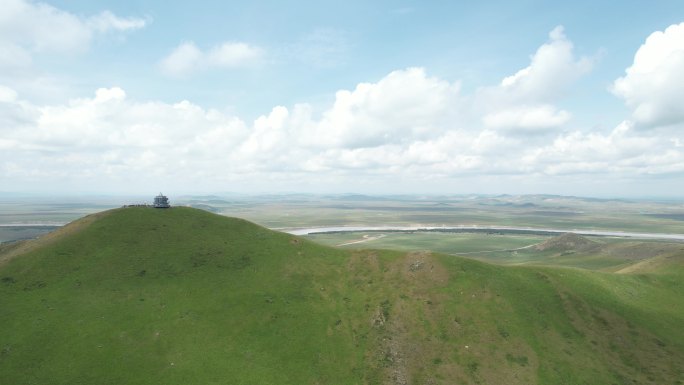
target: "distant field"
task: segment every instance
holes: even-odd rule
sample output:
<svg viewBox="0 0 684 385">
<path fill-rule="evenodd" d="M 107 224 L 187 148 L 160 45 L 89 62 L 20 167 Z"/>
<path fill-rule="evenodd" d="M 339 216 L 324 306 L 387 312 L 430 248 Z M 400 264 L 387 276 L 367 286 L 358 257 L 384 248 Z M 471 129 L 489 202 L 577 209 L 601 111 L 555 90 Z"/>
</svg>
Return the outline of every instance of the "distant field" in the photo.
<svg viewBox="0 0 684 385">
<path fill-rule="evenodd" d="M 0 243 L 17 240 L 30 239 L 35 238 L 39 236 L 47 233 L 54 230 L 59 227 L 49 226 L 0 226 Z"/>
<path fill-rule="evenodd" d="M 383 249 L 407 251 L 430 251 L 462 256 L 493 263 L 508 265 L 528 264 L 573 267 L 595 270 L 615 271 L 644 259 L 673 254 L 684 250 L 684 243 L 678 243 L 659 241 L 647 241 L 606 237 L 586 237 L 594 246 L 580 250 L 569 248 L 538 250 L 535 246 L 554 238 L 553 236 L 541 236 L 510 234 L 412 232 L 408 233 L 400 232 L 347 232 L 339 233 L 311 234 L 305 237 L 321 244 L 350 249 Z"/>
<path fill-rule="evenodd" d="M 345 248 L 386 249 L 412 251 L 426 250 L 450 254 L 515 249 L 539 243 L 548 237 L 542 236 L 491 234 L 481 233 L 453 233 L 419 232 L 408 233 L 392 232 L 386 233 L 366 232 L 352 233 L 315 234 L 306 237 L 314 241 L 327 245 L 334 246 L 357 240 L 364 240 L 364 236 L 376 237 L 381 234 L 383 237 L 369 241 L 341 246 Z"/>
<path fill-rule="evenodd" d="M 354 225 L 408 226 L 413 225 L 436 226 L 473 225 L 541 227 L 567 229 L 610 230 L 659 233 L 684 233 L 684 202 L 662 202 L 611 200 L 541 195 L 521 196 L 377 196 L 347 195 L 304 195 L 240 196 L 186 196 L 176 197 L 170 194 L 172 205 L 189 206 L 228 216 L 243 218 L 273 229 L 304 227 Z M 26 223 L 69 222 L 88 214 L 127 204 L 151 201 L 151 197 L 37 198 L 17 198 L 0 200 L 0 224 Z"/>
<path fill-rule="evenodd" d="M 681 219 L 684 207 L 681 202 L 662 202 L 599 200 L 565 197 L 526 196 L 522 197 L 487 198 L 440 197 L 420 199 L 405 199 L 389 198 L 380 201 L 374 200 L 335 201 L 322 197 L 317 198 L 261 201 L 254 200 L 215 203 L 211 206 L 221 214 L 245 218 L 271 228 L 305 227 L 343 225 L 384 225 L 391 226 L 414 225 L 487 225 L 545 227 L 568 229 L 614 230 L 644 232 L 684 233 L 684 223 Z"/>
<path fill-rule="evenodd" d="M 114 199 L 109 199 L 85 198 L 81 199 L 71 198 L 52 198 L 48 199 L 32 198 L 16 198 L 11 199 L 0 200 L 0 225 L 15 224 L 65 224 L 89 214 L 121 206 L 124 203 L 129 201 L 126 198 Z"/>
<path fill-rule="evenodd" d="M 684 234 L 684 203 L 592 199 L 543 195 L 525 196 L 435 196 L 431 197 L 409 196 L 317 195 L 231 196 L 190 196 L 176 197 L 170 195 L 172 205 L 193 207 L 227 216 L 243 218 L 272 229 L 283 230 L 295 228 L 334 226 L 455 226 L 462 225 L 507 226 L 539 228 L 602 230 L 655 233 Z M 501 236 L 493 234 L 432 234 L 412 235 L 393 233 L 366 242 L 349 244 L 345 248 L 368 248 L 411 250 L 429 250 L 507 264 L 536 263 L 549 263 L 550 256 L 528 250 L 507 251 L 543 241 L 544 236 L 512 234 Z M 127 204 L 151 201 L 151 197 L 144 197 L 20 198 L 0 200 L 0 224 L 43 224 L 66 223 L 92 213 Z M 597 269 L 610 269 L 619 267 L 623 261 L 613 255 L 553 255 L 552 264 Z M 364 234 L 337 234 L 311 236 L 316 242 L 333 246 L 361 240 Z M 43 233 L 44 229 L 0 229 L 0 242 L 31 238 Z"/>
</svg>

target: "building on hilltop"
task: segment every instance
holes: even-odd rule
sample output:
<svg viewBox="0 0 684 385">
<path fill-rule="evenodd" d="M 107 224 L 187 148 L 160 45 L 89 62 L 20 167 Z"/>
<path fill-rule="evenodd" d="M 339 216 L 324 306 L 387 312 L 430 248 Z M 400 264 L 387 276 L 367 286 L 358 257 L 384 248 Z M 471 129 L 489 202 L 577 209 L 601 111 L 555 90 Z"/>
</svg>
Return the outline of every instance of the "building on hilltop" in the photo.
<svg viewBox="0 0 684 385">
<path fill-rule="evenodd" d="M 159 195 L 154 198 L 154 205 L 153 203 L 154 208 L 170 208 L 170 205 L 167 197 L 160 193 Z"/>
</svg>

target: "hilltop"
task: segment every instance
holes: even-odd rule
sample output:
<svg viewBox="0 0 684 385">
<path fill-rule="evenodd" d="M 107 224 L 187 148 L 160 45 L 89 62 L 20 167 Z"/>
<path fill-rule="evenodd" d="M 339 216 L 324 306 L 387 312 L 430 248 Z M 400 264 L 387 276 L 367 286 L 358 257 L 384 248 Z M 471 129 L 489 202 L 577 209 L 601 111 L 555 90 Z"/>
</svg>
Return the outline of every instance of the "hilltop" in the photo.
<svg viewBox="0 0 684 385">
<path fill-rule="evenodd" d="M 504 267 L 447 255 L 370 250 L 350 251 L 326 247 L 290 235 L 272 231 L 243 220 L 225 217 L 196 209 L 178 207 L 167 210 L 144 208 L 117 209 L 88 216 L 42 238 L 0 250 L 0 292 L 0 383 L 196 384 L 227 383 L 252 384 L 624 384 L 677 384 L 684 376 L 684 294 L 680 273 L 610 274 L 579 270 L 543 267 Z M 679 253 L 667 262 L 683 260 Z"/>
<path fill-rule="evenodd" d="M 563 252 L 572 251 L 584 251 L 598 246 L 599 244 L 575 233 L 565 233 L 563 234 L 549 239 L 535 246 L 535 249 L 539 251 L 548 251 L 546 250 Z"/>
</svg>

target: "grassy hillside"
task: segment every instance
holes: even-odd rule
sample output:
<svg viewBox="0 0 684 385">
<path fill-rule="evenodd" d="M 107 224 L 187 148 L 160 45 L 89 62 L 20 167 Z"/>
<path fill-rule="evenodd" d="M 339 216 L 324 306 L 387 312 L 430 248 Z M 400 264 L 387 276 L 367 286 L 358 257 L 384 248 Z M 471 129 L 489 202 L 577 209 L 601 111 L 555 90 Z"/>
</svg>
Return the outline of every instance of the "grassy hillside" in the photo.
<svg viewBox="0 0 684 385">
<path fill-rule="evenodd" d="M 130 208 L 113 210 L 84 218 L 43 238 L 0 250 L 0 384 L 548 384 L 681 384 L 684 376 L 684 300 L 681 270 L 636 269 L 630 274 L 609 274 L 571 269 L 497 266 L 453 256 L 372 250 L 350 251 L 330 248 L 242 221 L 188 208 L 164 210 Z M 682 255 L 672 255 L 667 265 L 681 266 Z"/>
</svg>

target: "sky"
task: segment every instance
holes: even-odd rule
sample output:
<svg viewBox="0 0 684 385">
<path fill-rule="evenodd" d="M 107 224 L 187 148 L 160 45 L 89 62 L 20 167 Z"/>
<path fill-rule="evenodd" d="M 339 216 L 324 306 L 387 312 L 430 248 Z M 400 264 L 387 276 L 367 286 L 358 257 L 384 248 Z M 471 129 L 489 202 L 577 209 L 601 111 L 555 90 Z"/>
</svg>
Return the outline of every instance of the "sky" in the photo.
<svg viewBox="0 0 684 385">
<path fill-rule="evenodd" d="M 136 194 L 163 191 L 168 195 L 222 193 L 503 194 L 554 194 L 608 197 L 684 197 L 684 4 L 681 0 L 641 1 L 363 1 L 214 1 L 192 2 L 170 1 L 0 0 L 0 192 L 59 194 Z"/>
</svg>

